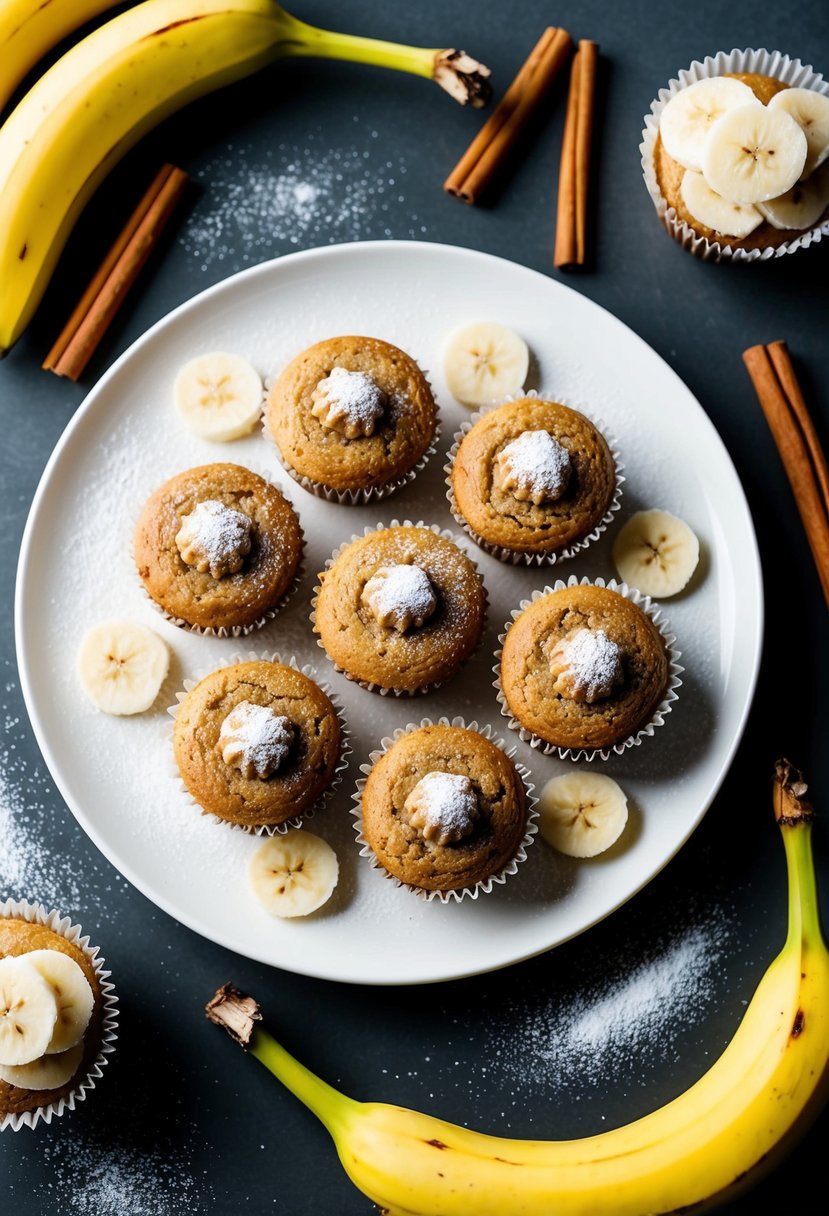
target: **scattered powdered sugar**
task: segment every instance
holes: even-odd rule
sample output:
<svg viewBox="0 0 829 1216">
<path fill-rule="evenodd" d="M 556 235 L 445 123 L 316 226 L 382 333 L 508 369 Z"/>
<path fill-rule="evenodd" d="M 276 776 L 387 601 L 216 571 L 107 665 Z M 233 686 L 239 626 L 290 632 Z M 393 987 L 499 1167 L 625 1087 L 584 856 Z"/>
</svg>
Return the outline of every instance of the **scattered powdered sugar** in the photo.
<svg viewBox="0 0 829 1216">
<path fill-rule="evenodd" d="M 367 437 L 372 435 L 385 408 L 385 394 L 370 376 L 364 373 L 337 366 L 316 387 L 311 413 L 326 427 L 340 431 L 348 438 Z"/>
<path fill-rule="evenodd" d="M 426 840 L 433 840 L 442 845 L 463 839 L 471 833 L 478 815 L 478 800 L 475 788 L 469 777 L 438 771 L 434 771 L 427 774 L 419 781 L 406 799 L 405 810 L 409 812 L 411 824 L 420 831 Z"/>
<path fill-rule="evenodd" d="M 271 707 L 258 705 L 248 701 L 242 701 L 225 717 L 220 730 L 220 741 L 222 745 L 222 757 L 225 762 L 240 769 L 244 777 L 251 779 L 254 775 L 263 780 L 279 770 L 288 755 L 294 740 L 294 726 L 288 718 L 275 712 Z"/>
<path fill-rule="evenodd" d="M 532 501 L 535 505 L 558 499 L 567 487 L 571 473 L 571 463 L 569 453 L 547 430 L 524 431 L 523 433 L 504 447 L 498 457 L 504 488 L 511 491 L 516 499 Z"/>
<path fill-rule="evenodd" d="M 247 515 L 216 500 L 208 499 L 199 502 L 189 514 L 182 519 L 181 527 L 175 539 L 183 560 L 201 572 L 209 571 L 215 579 L 238 572 L 243 564 L 244 556 L 250 551 L 252 542 L 252 521 Z"/>
<path fill-rule="evenodd" d="M 558 677 L 554 684 L 554 691 L 591 703 L 608 695 L 622 674 L 619 646 L 601 629 L 594 630 L 583 628 L 556 643 L 551 653 L 552 673 Z"/>
<path fill-rule="evenodd" d="M 254 264 L 292 248 L 391 236 L 417 238 L 427 231 L 417 215 L 408 210 L 402 188 L 407 169 L 404 159 L 381 159 L 367 147 L 331 147 L 324 129 L 320 128 L 301 145 L 280 144 L 266 151 L 246 145 L 231 144 L 196 175 L 205 192 L 184 227 L 180 243 L 205 271 L 218 264 L 229 262 L 228 269 Z"/>
<path fill-rule="evenodd" d="M 417 564 L 396 564 L 380 567 L 366 584 L 361 597 L 368 605 L 381 625 L 392 626 L 401 633 L 413 625 L 420 627 L 435 612 L 437 601 L 432 584 L 426 572 Z"/>
</svg>

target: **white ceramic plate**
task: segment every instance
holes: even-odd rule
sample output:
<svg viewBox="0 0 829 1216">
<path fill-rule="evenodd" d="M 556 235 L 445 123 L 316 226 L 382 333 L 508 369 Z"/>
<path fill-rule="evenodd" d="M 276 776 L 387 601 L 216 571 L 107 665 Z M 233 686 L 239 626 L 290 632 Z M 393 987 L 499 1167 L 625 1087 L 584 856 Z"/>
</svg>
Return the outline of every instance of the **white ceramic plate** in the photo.
<svg viewBox="0 0 829 1216">
<path fill-rule="evenodd" d="M 726 450 L 699 404 L 667 365 L 620 321 L 558 282 L 504 260 L 457 248 L 402 242 L 372 242 L 302 252 L 232 276 L 178 309 L 137 341 L 95 386 L 63 435 L 48 463 L 32 506 L 21 551 L 16 598 L 17 647 L 24 695 L 40 747 L 60 791 L 81 825 L 123 875 L 180 922 L 241 954 L 294 971 L 336 980 L 384 984 L 435 981 L 495 969 L 553 947 L 607 916 L 653 877 L 685 841 L 713 800 L 739 740 L 755 685 L 761 644 L 762 590 L 756 543 L 744 494 Z M 335 546 L 368 524 L 406 518 L 456 527 L 447 510 L 441 464 L 465 411 L 450 399 L 441 373 L 441 345 L 452 327 L 481 317 L 504 322 L 525 336 L 537 361 L 534 381 L 542 392 L 579 404 L 605 420 L 618 441 L 627 472 L 620 520 L 639 507 L 663 506 L 687 520 L 703 541 L 703 567 L 688 593 L 664 605 L 687 668 L 678 703 L 656 735 L 602 768 L 622 782 L 635 807 L 628 830 L 611 852 L 592 862 L 569 862 L 537 839 L 519 872 L 485 898 L 456 904 L 425 903 L 386 880 L 357 854 L 348 807 L 360 764 L 382 736 L 414 720 L 446 713 L 491 723 L 516 746 L 538 787 L 567 764 L 536 754 L 507 730 L 489 681 L 496 638 L 511 609 L 535 588 L 566 574 L 611 577 L 610 547 L 618 522 L 586 553 L 547 573 L 506 567 L 467 544 L 485 576 L 491 607 L 485 647 L 460 675 L 435 694 L 415 699 L 379 698 L 337 676 L 306 623 L 314 576 Z M 258 841 L 200 816 L 171 775 L 167 705 L 182 681 L 252 649 L 310 661 L 341 696 L 353 734 L 354 755 L 339 794 L 309 826 L 329 839 L 341 857 L 341 883 L 327 907 L 303 921 L 269 919 L 248 891 L 245 866 Z M 438 455 L 412 485 L 382 504 L 360 509 L 326 503 L 301 490 L 281 471 L 263 434 L 229 445 L 211 445 L 186 431 L 171 406 L 171 384 L 178 366 L 198 352 L 227 348 L 249 357 L 265 376 L 277 372 L 303 347 L 328 336 L 350 332 L 380 336 L 405 348 L 427 369 L 440 402 L 443 427 Z M 286 489 L 299 511 L 308 542 L 305 579 L 287 610 L 245 642 L 194 637 L 163 620 L 143 594 L 131 561 L 131 532 L 145 496 L 176 471 L 214 460 L 232 460 L 265 470 Z M 154 626 L 174 651 L 173 675 L 164 704 L 138 718 L 117 719 L 95 712 L 79 689 L 74 664 L 79 640 L 91 623 L 124 615 Z"/>
</svg>

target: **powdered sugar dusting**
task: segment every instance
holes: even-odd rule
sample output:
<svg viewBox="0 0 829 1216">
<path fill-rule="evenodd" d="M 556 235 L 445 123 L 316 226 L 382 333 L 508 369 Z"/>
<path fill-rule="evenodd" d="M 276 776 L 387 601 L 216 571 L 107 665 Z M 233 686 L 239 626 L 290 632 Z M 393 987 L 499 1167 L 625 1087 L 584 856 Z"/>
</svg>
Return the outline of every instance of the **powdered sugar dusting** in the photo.
<svg viewBox="0 0 829 1216">
<path fill-rule="evenodd" d="M 295 733 L 293 724 L 287 717 L 278 714 L 270 707 L 242 701 L 225 717 L 220 730 L 220 740 L 224 762 L 239 768 L 244 776 L 249 779 L 255 776 L 263 780 L 279 770 L 287 757 L 294 740 Z"/>
<path fill-rule="evenodd" d="M 468 776 L 435 771 L 425 775 L 417 784 L 406 799 L 404 806 L 411 816 L 410 823 L 422 833 L 424 838 L 442 845 L 463 839 L 471 833 L 478 815 L 478 802 L 476 789 Z"/>
<path fill-rule="evenodd" d="M 209 571 L 216 580 L 240 570 L 252 544 L 252 521 L 247 515 L 216 500 L 208 499 L 198 503 L 190 514 L 183 518 L 181 527 L 175 539 L 184 562 L 203 572 Z"/>
<path fill-rule="evenodd" d="M 571 463 L 569 453 L 554 437 L 544 430 L 524 432 L 504 447 L 498 457 L 504 488 L 511 491 L 516 499 L 532 502 L 537 505 L 558 499 L 567 487 L 571 474 Z"/>
<path fill-rule="evenodd" d="M 419 628 L 433 614 L 437 606 L 437 601 L 432 584 L 426 572 L 417 564 L 395 564 L 379 568 L 366 584 L 361 597 L 370 607 L 380 624 L 393 627 L 402 632 L 413 625 Z"/>
<path fill-rule="evenodd" d="M 620 649 L 601 628 L 594 630 L 583 628 L 556 643 L 551 654 L 552 672 L 557 678 L 553 686 L 555 691 L 572 698 L 590 703 L 607 696 L 622 676 Z"/>
<path fill-rule="evenodd" d="M 340 431 L 348 438 L 354 438 L 372 435 L 384 411 L 385 395 L 372 378 L 364 373 L 337 366 L 316 386 L 311 413 L 319 419 L 323 426 Z"/>
</svg>

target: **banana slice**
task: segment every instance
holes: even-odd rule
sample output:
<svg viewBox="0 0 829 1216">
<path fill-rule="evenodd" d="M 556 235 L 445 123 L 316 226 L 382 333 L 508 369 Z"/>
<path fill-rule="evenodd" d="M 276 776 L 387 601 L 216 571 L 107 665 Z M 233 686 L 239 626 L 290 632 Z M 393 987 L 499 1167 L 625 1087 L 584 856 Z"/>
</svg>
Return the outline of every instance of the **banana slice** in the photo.
<svg viewBox="0 0 829 1216">
<path fill-rule="evenodd" d="M 829 204 L 829 163 L 825 163 L 806 180 L 797 183 L 787 192 L 778 198 L 757 204 L 757 208 L 766 220 L 776 228 L 802 230 L 810 227 L 819 221 Z"/>
<path fill-rule="evenodd" d="M 730 109 L 758 103 L 752 90 L 742 82 L 728 77 L 716 77 L 696 82 L 675 94 L 662 110 L 659 126 L 661 139 L 667 153 L 685 168 L 700 171 L 702 167 L 703 144 L 713 123 Z"/>
<path fill-rule="evenodd" d="M 699 559 L 699 540 L 689 526 L 679 518 L 663 510 L 652 509 L 635 513 L 626 523 L 617 535 L 613 548 L 613 559 L 621 579 L 645 594 L 658 599 L 669 597 L 678 593 L 687 585 L 697 566 Z"/>
<path fill-rule="evenodd" d="M 829 96 L 811 89 L 801 88 L 788 88 L 776 94 L 768 103 L 770 109 L 779 109 L 788 113 L 798 124 L 804 132 L 807 142 L 807 155 L 801 179 L 807 178 L 829 155 Z"/>
<path fill-rule="evenodd" d="M 215 442 L 227 442 L 248 434 L 254 429 L 261 415 L 263 399 L 263 388 L 260 376 L 247 360 L 240 356 L 225 352 L 213 352 L 193 358 L 180 369 L 174 383 L 174 400 L 180 414 L 190 429 L 202 437 Z"/>
<path fill-rule="evenodd" d="M 762 223 L 763 216 L 758 208 L 751 205 L 734 203 L 717 194 L 708 184 L 702 174 L 687 169 L 681 182 L 680 191 L 684 204 L 691 216 L 700 223 L 724 235 L 741 238 L 746 236 Z"/>
<path fill-rule="evenodd" d="M 144 712 L 154 703 L 169 668 L 169 652 L 164 642 L 151 630 L 140 624 L 121 620 L 111 620 L 92 627 L 83 638 L 77 659 L 78 671 L 84 691 L 98 708 L 113 715 L 130 715 Z"/>
<path fill-rule="evenodd" d="M 81 1064 L 84 1051 L 83 1043 L 79 1044 L 59 1054 L 47 1054 L 29 1063 L 15 1066 L 0 1065 L 0 1079 L 12 1085 L 31 1090 L 46 1090 L 59 1089 L 72 1079 Z"/>
<path fill-rule="evenodd" d="M 249 869 L 249 879 L 255 896 L 270 914 L 282 918 L 291 918 L 305 916 L 322 906 L 330 897 L 338 881 L 338 861 L 335 852 L 324 840 L 305 831 L 294 829 L 281 836 L 270 837 L 253 855 Z"/>
<path fill-rule="evenodd" d="M 579 858 L 593 857 L 605 851 L 618 839 L 625 827 L 628 817 L 627 797 L 617 783 L 608 776 L 577 770 L 552 779 L 544 786 L 539 800 L 540 830 L 545 840 L 560 852 L 568 856 Z"/>
<path fill-rule="evenodd" d="M 26 1065 L 46 1053 L 56 1025 L 58 1009 L 52 988 L 33 966 L 26 962 L 24 956 L 8 956 L 0 960 L 0 1064 L 11 1066 Z"/>
<path fill-rule="evenodd" d="M 489 404 L 523 388 L 529 368 L 529 353 L 527 345 L 521 337 L 506 326 L 491 322 L 476 322 L 457 329 L 450 334 L 444 350 L 444 371 L 450 392 L 462 404 L 472 407 Z"/>
<path fill-rule="evenodd" d="M 34 967 L 52 988 L 57 1006 L 57 1018 L 51 1039 L 45 1054 L 61 1054 L 79 1043 L 91 1018 L 94 1004 L 94 993 L 81 967 L 69 956 L 57 950 L 41 949 L 29 952 L 24 956 L 27 963 Z"/>
<path fill-rule="evenodd" d="M 754 102 L 728 111 L 713 123 L 704 142 L 702 171 L 710 187 L 725 198 L 735 202 L 751 204 L 778 197 L 792 187 L 802 174 L 806 158 L 807 143 L 805 134 L 791 115 L 779 108 L 771 109 Z"/>
</svg>

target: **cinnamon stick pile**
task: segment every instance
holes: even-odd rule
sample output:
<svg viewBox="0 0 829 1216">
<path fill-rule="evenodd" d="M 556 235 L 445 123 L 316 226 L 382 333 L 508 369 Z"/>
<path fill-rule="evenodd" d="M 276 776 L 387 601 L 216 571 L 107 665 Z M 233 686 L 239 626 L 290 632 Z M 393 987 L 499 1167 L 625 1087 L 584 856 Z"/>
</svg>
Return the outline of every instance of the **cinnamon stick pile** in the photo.
<svg viewBox="0 0 829 1216">
<path fill-rule="evenodd" d="M 156 245 L 188 181 L 188 176 L 184 171 L 166 163 L 159 172 L 121 232 L 82 296 L 63 330 L 42 364 L 43 368 L 75 381 L 79 378 L 122 303 L 128 291 Z"/>
<path fill-rule="evenodd" d="M 782 340 L 766 345 L 757 345 L 744 351 L 743 358 L 785 468 L 813 555 L 826 600 L 829 607 L 829 472 L 825 456 L 801 391 L 786 344 Z"/>
</svg>

